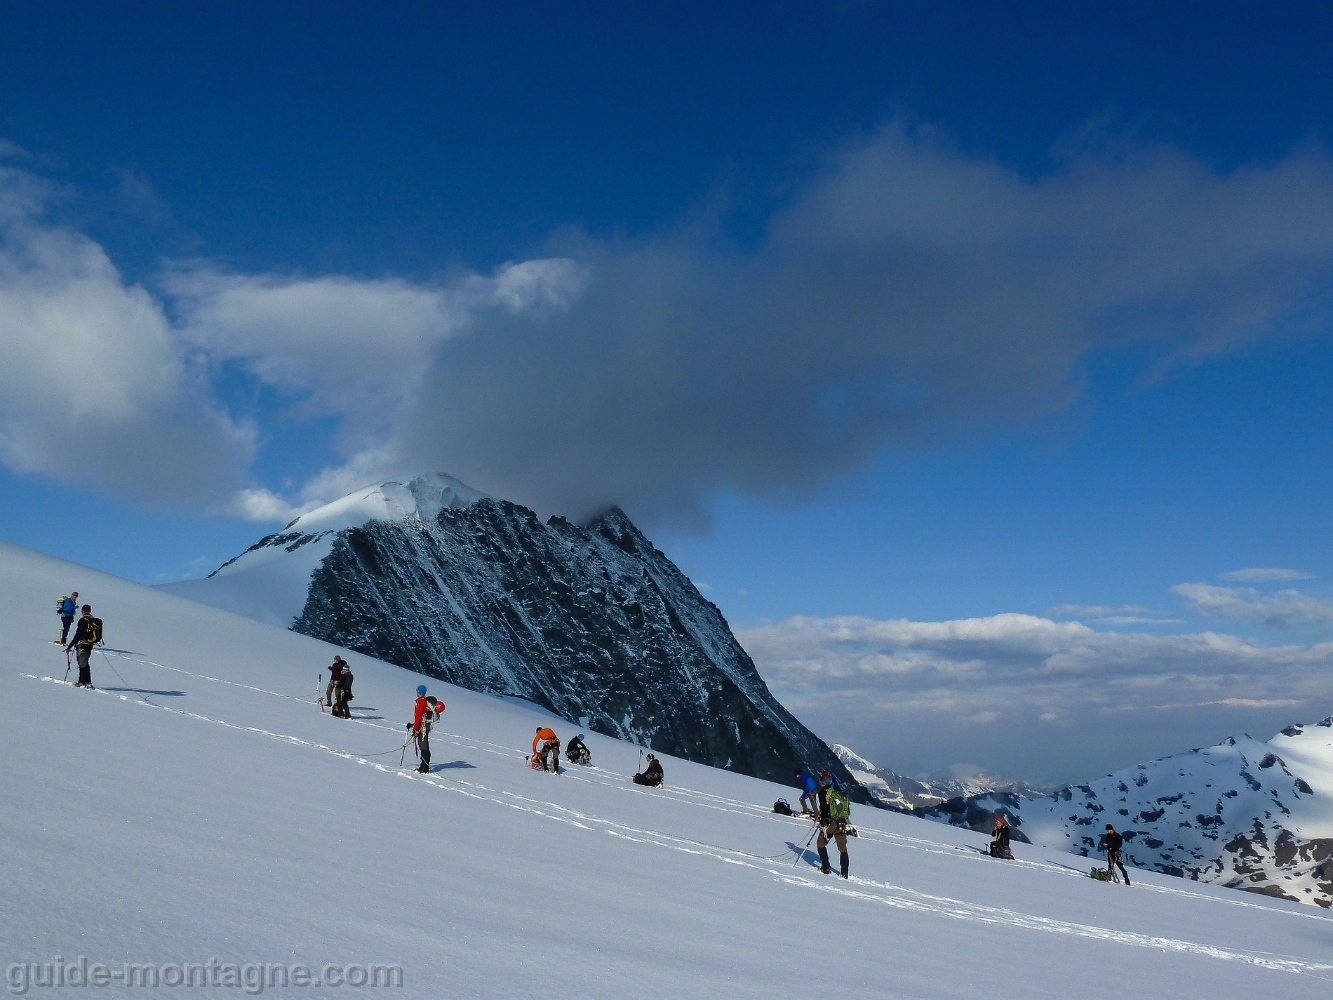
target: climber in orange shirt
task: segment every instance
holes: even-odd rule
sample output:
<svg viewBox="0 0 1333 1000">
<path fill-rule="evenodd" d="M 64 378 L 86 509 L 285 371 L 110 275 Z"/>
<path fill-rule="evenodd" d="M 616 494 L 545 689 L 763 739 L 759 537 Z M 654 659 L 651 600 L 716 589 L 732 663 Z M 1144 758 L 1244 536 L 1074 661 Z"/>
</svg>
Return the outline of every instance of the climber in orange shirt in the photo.
<svg viewBox="0 0 1333 1000">
<path fill-rule="evenodd" d="M 532 756 L 534 760 L 540 757 L 543 768 L 557 774 L 559 770 L 560 741 L 556 733 L 548 727 L 537 727 L 532 746 Z"/>
</svg>

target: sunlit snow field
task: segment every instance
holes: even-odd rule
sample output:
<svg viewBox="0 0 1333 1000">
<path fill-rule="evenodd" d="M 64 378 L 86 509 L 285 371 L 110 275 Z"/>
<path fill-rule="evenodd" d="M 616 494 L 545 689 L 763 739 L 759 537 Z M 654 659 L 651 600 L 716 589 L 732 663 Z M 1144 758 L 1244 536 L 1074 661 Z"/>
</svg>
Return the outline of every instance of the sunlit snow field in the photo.
<svg viewBox="0 0 1333 1000">
<path fill-rule="evenodd" d="M 565 739 L 575 730 L 537 709 L 425 681 L 449 706 L 432 739 L 436 771 L 424 776 L 398 764 L 418 675 L 343 650 L 356 676 L 353 721 L 334 720 L 316 705 L 317 678 L 338 650 L 321 642 L 8 545 L 0 545 L 0 738 L 4 807 L 0 812 L 0 951 L 5 965 L 52 962 L 155 963 L 390 964 L 403 969 L 403 986 L 373 991 L 401 997 L 657 998 L 842 996 L 1205 997 L 1328 997 L 1333 991 L 1333 915 L 1314 908 L 1140 872 L 1131 888 L 1094 882 L 1083 859 L 1017 844 L 1013 864 L 983 857 L 981 836 L 901 815 L 855 808 L 851 882 L 818 874 L 808 821 L 773 815 L 771 803 L 795 790 L 667 758 L 665 789 L 632 786 L 640 749 L 589 733 L 595 768 L 568 768 L 559 778 L 531 771 L 523 759 L 537 725 L 550 722 Z M 93 658 L 94 692 L 68 687 L 53 602 L 74 588 L 105 622 L 108 651 Z M 265 988 L 266 995 L 355 995 L 351 987 Z M 31 996 L 69 992 L 32 986 Z"/>
</svg>

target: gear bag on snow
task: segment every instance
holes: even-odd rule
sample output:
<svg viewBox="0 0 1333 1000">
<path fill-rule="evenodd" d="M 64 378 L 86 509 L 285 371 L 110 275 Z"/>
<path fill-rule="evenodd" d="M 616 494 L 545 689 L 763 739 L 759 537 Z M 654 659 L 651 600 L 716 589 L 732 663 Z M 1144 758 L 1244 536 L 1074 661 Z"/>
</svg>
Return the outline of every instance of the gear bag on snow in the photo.
<svg viewBox="0 0 1333 1000">
<path fill-rule="evenodd" d="M 773 804 L 773 812 L 783 815 L 793 815 L 794 811 L 785 798 L 780 798 Z"/>
</svg>

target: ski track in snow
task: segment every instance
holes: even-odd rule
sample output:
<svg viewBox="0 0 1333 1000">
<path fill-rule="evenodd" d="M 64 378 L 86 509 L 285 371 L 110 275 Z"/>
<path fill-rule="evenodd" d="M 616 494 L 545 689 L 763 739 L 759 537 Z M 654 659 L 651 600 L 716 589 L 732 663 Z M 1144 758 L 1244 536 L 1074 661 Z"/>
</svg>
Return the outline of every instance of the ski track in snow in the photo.
<svg viewBox="0 0 1333 1000">
<path fill-rule="evenodd" d="M 779 816 L 766 807 L 702 791 L 662 785 L 657 791 L 660 796 L 671 798 L 682 803 L 753 818 L 762 818 L 785 823 L 788 818 Z M 970 862 L 992 863 L 982 847 L 962 847 L 885 831 L 869 830 L 859 836 L 858 840 L 964 859 Z M 1188 890 L 1139 882 L 1135 889 L 1202 900 L 1216 904 L 1274 912 L 1308 920 L 1327 921 L 1333 919 L 1317 911 L 1276 910 L 1270 906 L 1242 899 L 1225 899 Z M 288 694 L 198 673 L 159 663 L 123 651 L 99 650 L 105 656 L 127 659 L 139 664 L 317 707 L 317 699 Z M 526 758 L 527 751 L 451 733 L 435 727 L 431 737 L 447 739 L 453 746 L 514 758 Z M 594 766 L 576 771 L 566 771 L 561 774 L 596 783 L 629 794 L 639 794 L 634 786 L 626 786 L 622 778 Z M 1009 864 L 1066 877 L 1087 877 L 1087 872 L 1075 867 L 1046 862 L 1015 859 Z M 399 752 L 401 746 L 377 755 L 320 747 L 341 756 L 356 758 Z M 398 734 L 398 729 L 355 717 L 348 721 Z M 593 775 L 607 775 L 608 780 L 599 780 Z M 1071 862 L 1083 859 L 1071 854 Z"/>
<path fill-rule="evenodd" d="M 775 859 L 793 857 L 792 850 L 770 857 L 586 814 L 561 804 L 434 773 L 421 774 L 372 759 L 402 752 L 403 744 L 378 753 L 350 751 L 253 726 L 242 725 L 159 704 L 121 678 L 127 693 L 93 687 L 93 691 L 120 700 L 136 704 L 240 732 L 248 732 L 290 745 L 326 752 L 398 777 L 421 782 L 433 788 L 528 813 L 585 830 L 602 830 L 611 836 L 743 867 L 782 883 L 900 909 L 947 918 L 1066 935 L 1167 952 L 1184 953 L 1330 980 L 1319 973 L 1333 971 L 1333 964 L 1314 963 L 1263 953 L 1250 953 L 1188 941 L 1039 916 L 922 892 L 890 883 L 857 878 L 849 883 L 823 876 L 812 878 L 794 866 L 774 866 Z M 662 788 L 657 794 L 685 805 L 732 813 L 746 818 L 788 821 L 757 805 L 713 794 L 679 788 Z M 972 861 L 994 862 L 969 848 L 870 829 L 858 838 L 861 842 L 915 850 Z M 277 698 L 315 705 L 310 699 L 172 667 L 123 651 L 101 651 L 110 662 L 111 657 Z M 1267 907 L 1261 904 L 1140 883 L 1138 888 L 1326 922 L 1333 919 L 1319 914 Z M 431 733 L 457 747 L 519 759 L 527 754 L 511 747 L 436 730 Z M 562 775 L 635 794 L 644 793 L 597 767 L 566 770 Z M 1086 877 L 1086 873 L 1057 864 L 1017 861 L 1017 865 L 1067 877 Z M 20 677 L 72 688 L 67 680 L 21 672 Z M 399 735 L 401 730 L 354 718 L 355 722 Z"/>
</svg>

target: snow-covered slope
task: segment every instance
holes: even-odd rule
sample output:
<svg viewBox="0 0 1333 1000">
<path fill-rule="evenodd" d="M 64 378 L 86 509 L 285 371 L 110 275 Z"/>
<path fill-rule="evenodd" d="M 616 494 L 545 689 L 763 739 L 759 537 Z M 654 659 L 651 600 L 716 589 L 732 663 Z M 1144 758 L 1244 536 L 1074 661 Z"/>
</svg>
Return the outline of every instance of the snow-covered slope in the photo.
<svg viewBox="0 0 1333 1000">
<path fill-rule="evenodd" d="M 282 531 L 267 536 L 202 580 L 183 581 L 161 585 L 163 590 L 281 627 L 289 627 L 304 609 L 312 572 L 326 559 L 339 532 L 364 525 L 371 520 L 432 522 L 442 509 L 465 509 L 486 495 L 445 474 L 433 473 L 401 482 L 391 481 L 368 487 L 295 518 Z"/>
<path fill-rule="evenodd" d="M 1314 725 L 1287 727 L 1266 744 L 1245 736 L 1228 739 L 1221 745 L 1166 757 L 1031 801 L 1001 794 L 954 800 L 924 814 L 975 829 L 987 828 L 997 810 L 1008 815 L 1016 836 L 1039 845 L 1062 848 L 1086 856 L 1097 852 L 1108 821 L 1125 837 L 1124 854 L 1129 864 L 1325 906 L 1333 905 L 1333 717 Z"/>
<path fill-rule="evenodd" d="M 224 983 L 248 962 L 307 967 L 397 965 L 404 985 L 374 992 L 404 998 L 549 996 L 609 1000 L 713 996 L 772 1000 L 834 989 L 841 998 L 970 997 L 995 989 L 1026 998 L 1326 996 L 1333 973 L 1333 919 L 1322 910 L 1145 872 L 1130 890 L 1086 878 L 1087 861 L 1019 844 L 1015 864 L 982 857 L 980 835 L 908 816 L 857 807 L 851 883 L 814 871 L 805 821 L 772 815 L 771 802 L 789 788 L 668 758 L 666 788 L 646 791 L 625 780 L 639 761 L 636 747 L 592 735 L 594 766 L 553 777 L 532 772 L 522 760 L 535 726 L 551 718 L 529 707 L 429 681 L 449 706 L 434 738 L 436 770 L 424 776 L 398 766 L 404 721 L 419 675 L 343 650 L 356 675 L 353 721 L 334 720 L 315 705 L 316 676 L 337 650 L 324 643 L 22 550 L 0 544 L 0 841 L 0 947 L 14 984 L 31 964 L 109 965 L 148 963 L 172 980 L 188 962 Z M 105 620 L 109 650 L 94 657 L 95 692 L 65 686 L 51 599 L 76 588 Z M 266 996 L 356 996 L 351 988 L 267 988 Z"/>
<path fill-rule="evenodd" d="M 1026 797 L 1036 797 L 1050 791 L 1037 789 L 1023 781 L 981 773 L 965 778 L 922 781 L 898 774 L 890 769 L 878 767 L 846 746 L 835 744 L 831 747 L 846 767 L 877 803 L 886 808 L 910 812 L 917 809 L 935 807 L 953 798 L 985 795 L 1000 792 Z"/>
<path fill-rule="evenodd" d="M 485 496 L 448 477 L 434 476 L 372 487 L 299 518 L 281 532 L 267 538 L 205 580 L 168 586 L 172 592 L 341 645 L 476 690 L 526 698 L 585 728 L 695 760 L 758 776 L 785 779 L 802 765 L 829 769 L 855 787 L 832 751 L 776 702 L 716 607 L 615 507 L 584 528 L 555 517 L 544 524 L 529 509 Z"/>
</svg>

